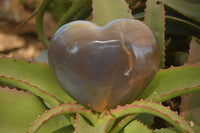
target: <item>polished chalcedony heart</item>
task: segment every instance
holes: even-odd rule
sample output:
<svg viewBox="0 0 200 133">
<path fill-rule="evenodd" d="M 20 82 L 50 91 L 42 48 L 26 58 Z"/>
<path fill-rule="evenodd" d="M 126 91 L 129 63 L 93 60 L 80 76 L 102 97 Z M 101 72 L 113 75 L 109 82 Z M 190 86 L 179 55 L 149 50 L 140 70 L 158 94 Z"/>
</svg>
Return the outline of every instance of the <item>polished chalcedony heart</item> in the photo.
<svg viewBox="0 0 200 133">
<path fill-rule="evenodd" d="M 158 44 L 151 30 L 144 24 L 140 21 L 132 19 L 120 19 L 111 22 L 103 27 L 100 27 L 90 22 L 84 21 L 78 21 L 72 22 L 61 27 L 54 35 L 50 43 L 48 55 L 49 59 L 49 65 L 56 79 L 60 85 L 67 93 L 81 104 L 94 110 L 100 112 L 106 109 L 114 108 L 118 105 L 123 105 L 132 102 L 142 91 L 152 79 L 158 69 L 160 58 Z"/>
</svg>

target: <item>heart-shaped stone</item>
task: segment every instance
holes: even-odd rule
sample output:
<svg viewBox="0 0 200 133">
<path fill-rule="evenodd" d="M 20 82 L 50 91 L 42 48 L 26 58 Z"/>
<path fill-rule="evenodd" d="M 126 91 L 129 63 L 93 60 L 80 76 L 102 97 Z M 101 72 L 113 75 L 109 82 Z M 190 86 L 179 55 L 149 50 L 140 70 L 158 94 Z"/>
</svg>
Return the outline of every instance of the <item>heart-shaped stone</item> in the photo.
<svg viewBox="0 0 200 133">
<path fill-rule="evenodd" d="M 120 19 L 111 22 L 103 27 L 99 27 L 91 22 L 79 21 L 72 22 L 61 27 L 54 35 L 50 43 L 48 55 L 49 57 L 49 65 L 56 79 L 60 85 L 67 93 L 81 104 L 94 110 L 100 112 L 106 109 L 114 108 L 118 105 L 123 105 L 131 102 L 137 97 L 153 78 L 158 68 L 160 60 L 159 48 L 156 40 L 150 29 L 140 21 L 132 19 Z"/>
</svg>

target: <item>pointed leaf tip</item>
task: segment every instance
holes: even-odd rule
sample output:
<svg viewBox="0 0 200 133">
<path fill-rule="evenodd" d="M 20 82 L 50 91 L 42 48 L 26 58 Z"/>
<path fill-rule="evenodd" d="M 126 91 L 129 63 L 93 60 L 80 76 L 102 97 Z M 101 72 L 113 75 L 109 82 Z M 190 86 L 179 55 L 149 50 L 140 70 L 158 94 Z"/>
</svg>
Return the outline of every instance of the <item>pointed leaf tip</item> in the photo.
<svg viewBox="0 0 200 133">
<path fill-rule="evenodd" d="M 144 19 L 145 24 L 149 26 L 149 27 L 153 32 L 155 35 L 159 45 L 160 51 L 160 68 L 164 68 L 166 66 L 164 65 L 165 59 L 165 27 L 165 15 L 164 4 L 157 4 L 157 0 L 147 0 L 146 4 L 145 15 L 145 21 Z"/>
</svg>

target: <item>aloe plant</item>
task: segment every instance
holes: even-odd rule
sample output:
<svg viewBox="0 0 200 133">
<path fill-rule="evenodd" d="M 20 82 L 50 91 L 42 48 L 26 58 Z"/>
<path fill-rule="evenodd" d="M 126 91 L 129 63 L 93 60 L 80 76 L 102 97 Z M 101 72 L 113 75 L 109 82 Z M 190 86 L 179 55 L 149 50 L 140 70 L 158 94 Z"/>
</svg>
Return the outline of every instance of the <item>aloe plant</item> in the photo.
<svg viewBox="0 0 200 133">
<path fill-rule="evenodd" d="M 200 131 L 198 118 L 199 110 L 199 106 L 196 102 L 200 89 L 200 79 L 199 48 L 200 18 L 199 14 L 200 8 L 200 3 L 196 0 L 192 0 L 187 2 L 183 0 L 146 0 L 129 0 L 128 4 L 123 0 L 92 0 L 79 0 L 76 4 L 71 6 L 63 16 L 58 24 L 58 28 L 65 24 L 75 20 L 81 19 L 83 14 L 86 16 L 90 16 L 91 2 L 93 10 L 92 16 L 93 16 L 92 22 L 99 26 L 103 26 L 114 20 L 124 18 L 132 20 L 133 16 L 137 19 L 146 24 L 153 32 L 158 43 L 160 51 L 160 68 L 155 75 L 151 82 L 135 97 L 131 101 L 120 104 L 123 100 L 118 103 L 120 105 L 101 110 L 97 110 L 85 105 L 81 105 L 82 101 L 75 101 L 72 97 L 70 85 L 67 85 L 68 94 L 58 84 L 51 71 L 49 65 L 53 61 L 48 62 L 47 50 L 42 52 L 40 56 L 35 59 L 7 58 L 3 57 L 0 58 L 0 118 L 0 132 L 25 132 L 30 133 L 39 132 L 44 133 L 49 132 L 58 133 L 69 132 L 84 133 L 88 132 L 105 133 L 116 133 L 120 132 L 124 133 L 135 132 L 175 133 L 176 132 L 191 133 Z M 42 25 L 42 20 L 44 13 L 51 1 L 52 0 L 44 0 L 34 12 L 37 16 L 37 30 L 40 39 L 47 48 L 50 41 L 45 37 Z M 181 104 L 180 112 L 174 112 L 168 107 L 163 106 L 161 103 L 181 95 L 183 100 Z M 163 127 L 162 129 L 152 128 L 153 120 L 155 116 L 159 117 L 173 125 L 170 127 Z M 134 67 L 134 62 L 130 66 L 133 57 L 129 55 L 129 46 L 122 43 L 122 47 L 127 55 L 129 62 L 123 63 L 130 68 Z M 62 84 L 73 82 L 63 80 Z M 150 58 L 149 61 L 154 62 L 155 58 Z M 51 58 L 51 60 L 58 62 L 56 58 Z M 53 71 L 60 71 L 57 67 Z M 87 90 L 82 95 L 87 95 Z M 189 93 L 189 97 L 184 95 Z M 97 74 L 95 78 L 99 79 Z M 113 83 L 120 85 L 120 80 L 119 83 Z M 89 22 L 82 22 L 88 24 Z M 71 30 L 73 33 L 73 26 Z M 176 66 L 170 66 L 175 64 Z"/>
</svg>

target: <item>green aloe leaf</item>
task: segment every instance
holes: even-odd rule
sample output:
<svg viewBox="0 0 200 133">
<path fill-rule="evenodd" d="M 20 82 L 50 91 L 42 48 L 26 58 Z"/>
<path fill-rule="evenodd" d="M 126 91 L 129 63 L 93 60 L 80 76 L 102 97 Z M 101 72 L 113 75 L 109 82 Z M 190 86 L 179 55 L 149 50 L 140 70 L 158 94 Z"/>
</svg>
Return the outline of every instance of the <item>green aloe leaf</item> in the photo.
<svg viewBox="0 0 200 133">
<path fill-rule="evenodd" d="M 154 133 L 177 133 L 179 131 L 175 128 L 164 128 L 162 129 L 157 129 L 152 132 Z"/>
<path fill-rule="evenodd" d="M 60 102 L 51 95 L 50 95 L 38 87 L 30 84 L 27 82 L 13 78 L 2 76 L 0 76 L 0 82 L 5 84 L 9 86 L 14 86 L 14 87 L 29 91 L 30 92 L 35 95 L 43 99 L 45 103 L 48 107 L 56 106 L 60 104 Z"/>
<path fill-rule="evenodd" d="M 189 58 L 189 62 L 187 63 L 192 64 L 196 64 L 200 62 L 200 39 L 196 37 L 192 37 L 190 45 Z"/>
<path fill-rule="evenodd" d="M 77 113 L 76 115 L 76 119 L 75 132 L 78 133 L 105 133 L 109 131 L 106 131 L 107 127 L 109 128 L 107 129 L 110 129 L 110 127 L 107 126 L 109 126 L 113 127 L 112 126 L 114 123 L 114 118 L 109 118 L 111 119 L 107 122 L 106 122 L 100 126 L 94 127 L 96 126 L 92 126 L 87 122 L 88 121 L 84 119 L 82 115 L 81 117 L 81 115 Z"/>
<path fill-rule="evenodd" d="M 119 133 L 122 129 L 123 131 L 124 127 L 126 127 L 132 120 L 133 122 L 133 118 L 134 120 L 137 115 L 132 114 L 127 116 L 117 123 L 116 123 L 114 128 L 109 132 L 112 133 Z"/>
<path fill-rule="evenodd" d="M 185 64 L 186 62 L 187 64 L 188 58 L 188 53 L 186 52 L 174 52 L 174 64 L 173 62 L 174 66 L 180 66 Z"/>
<path fill-rule="evenodd" d="M 15 87 L 22 87 L 21 89 L 32 91 L 37 94 L 37 92 L 39 96 L 41 91 L 44 94 L 50 95 L 62 102 L 75 102 L 72 98 L 67 95 L 59 86 L 55 80 L 49 68 L 46 64 L 42 63 L 39 63 L 35 61 L 29 61 L 24 59 L 8 58 L 0 58 L 0 82 L 6 84 L 11 85 Z M 38 89 L 42 89 L 39 92 Z M 30 88 L 34 88 L 35 89 L 30 89 Z"/>
<path fill-rule="evenodd" d="M 143 124 L 148 126 L 149 128 L 153 126 L 152 125 L 154 122 L 154 115 L 148 114 L 141 114 L 135 118 L 143 123 Z"/>
<path fill-rule="evenodd" d="M 179 67 L 172 67 L 168 69 L 159 70 L 156 75 L 152 81 L 142 93 L 139 97 L 138 99 L 142 99 L 141 98 L 148 100 L 152 100 L 155 102 L 162 102 L 181 95 L 190 92 L 200 90 L 200 64 L 196 64 L 198 65 L 186 65 Z"/>
<path fill-rule="evenodd" d="M 165 28 L 166 26 L 166 31 L 164 32 L 172 34 L 186 35 L 188 36 L 192 35 L 195 36 L 200 37 L 200 25 L 199 25 L 195 23 L 185 19 L 172 16 L 168 14 L 166 14 L 165 19 L 166 24 Z M 140 12 L 142 13 L 134 14 L 135 18 L 140 20 L 144 19 L 144 12 Z"/>
<path fill-rule="evenodd" d="M 158 1 L 162 2 L 167 6 L 173 9 L 181 14 L 182 14 L 191 19 L 195 21 L 200 22 L 200 4 L 194 3 L 190 3 L 183 0 L 158 0 Z"/>
<path fill-rule="evenodd" d="M 196 24 L 184 19 L 171 16 L 167 15 L 166 16 L 166 33 L 177 34 L 191 36 L 189 35 L 199 36 L 200 38 L 200 26 Z"/>
<path fill-rule="evenodd" d="M 163 68 L 164 68 L 165 57 L 164 48 L 165 39 L 164 35 L 165 31 L 165 20 L 164 9 L 164 5 L 162 4 L 158 4 L 156 0 L 148 0 L 146 4 L 145 19 L 145 23 L 148 25 L 155 35 L 159 45 L 160 49 L 160 59 L 161 59 L 160 63 L 160 67 Z"/>
<path fill-rule="evenodd" d="M 130 10 L 129 11 L 128 5 L 125 1 L 125 0 L 93 0 L 93 22 L 99 25 L 100 26 L 102 26 L 116 19 L 123 18 L 133 18 L 133 17 Z"/>
<path fill-rule="evenodd" d="M 136 114 L 145 113 L 155 115 L 160 117 L 169 122 L 179 130 L 179 131 L 184 133 L 187 132 L 193 133 L 193 129 L 180 117 L 176 113 L 171 111 L 170 109 L 165 107 L 160 104 L 152 103 L 154 102 L 142 101 L 137 101 L 133 103 L 134 104 L 124 106 L 120 106 L 115 109 L 110 109 L 110 114 L 102 116 L 98 120 L 98 116 L 93 113 L 89 110 L 85 110 L 84 108 L 77 104 L 65 104 L 55 107 L 54 107 L 50 110 L 46 112 L 37 119 L 32 125 L 29 129 L 27 133 L 32 133 L 37 131 L 44 124 L 49 120 L 54 117 L 62 114 L 77 113 L 83 115 L 87 122 L 91 123 L 91 126 L 96 126 L 95 130 L 102 130 L 101 126 L 106 125 L 104 124 L 108 122 L 110 126 L 109 130 L 111 126 L 112 128 L 113 122 L 109 123 L 110 119 L 112 121 L 113 116 L 116 120 L 117 119 L 130 114 Z M 84 128 L 88 123 L 78 123 L 82 125 L 75 125 L 81 127 L 79 128 Z M 75 130 L 79 130 L 78 127 L 75 127 Z M 94 128 L 90 127 L 92 131 L 92 129 Z"/>
<path fill-rule="evenodd" d="M 188 2 L 195 3 L 196 3 L 200 4 L 200 1 L 198 0 L 188 0 Z"/>
<path fill-rule="evenodd" d="M 98 117 L 98 116 L 94 114 L 91 110 L 87 110 L 83 107 L 81 105 L 77 104 L 65 103 L 67 104 L 60 105 L 52 108 L 48 111 L 47 111 L 39 117 L 38 118 L 31 126 L 28 130 L 27 133 L 33 133 L 39 130 L 40 132 L 40 128 L 42 128 L 46 123 L 52 119 L 53 119 L 57 116 L 64 114 L 68 114 L 77 113 L 81 114 L 90 121 L 93 126 L 97 121 Z"/>
<path fill-rule="evenodd" d="M 195 126 L 194 128 L 196 132 L 197 133 L 199 133 L 200 131 L 200 126 Z"/>
<path fill-rule="evenodd" d="M 184 117 L 185 119 L 189 121 L 191 126 L 195 126 L 196 125 L 200 126 L 200 103 L 196 101 L 199 101 L 200 91 L 197 91 L 197 92 L 186 94 L 188 95 L 183 95 L 181 98 L 180 113 L 180 115 Z"/>
<path fill-rule="evenodd" d="M 77 15 L 81 12 L 83 12 L 83 10 L 81 11 L 80 12 L 81 8 L 82 8 L 86 6 L 91 4 L 91 0 L 79 0 L 75 3 L 77 4 L 75 4 L 69 8 L 69 9 L 62 17 L 57 25 L 57 29 L 63 25 L 75 19 L 76 18 L 77 18 L 76 20 L 80 19 L 81 16 L 78 17 Z"/>
<path fill-rule="evenodd" d="M 70 7 L 71 5 L 72 7 L 72 1 L 70 0 L 58 0 L 54 1 L 50 1 L 52 2 L 48 5 L 48 9 L 47 10 L 51 13 L 55 20 L 59 20 Z"/>
<path fill-rule="evenodd" d="M 136 120 L 132 121 L 129 125 L 124 128 L 124 132 L 122 133 L 134 133 L 132 132 L 139 133 L 143 133 L 141 132 L 146 133 L 152 133 L 152 131 L 145 125 Z"/>
<path fill-rule="evenodd" d="M 184 94 L 181 98 L 180 115 L 184 117 L 186 120 L 190 121 L 191 125 L 200 125 L 200 120 L 199 122 L 200 116 L 200 103 L 198 102 L 196 102 L 200 100 L 199 94 L 200 96 L 200 91 L 195 92 L 185 95 Z M 200 40 L 197 38 L 196 37 L 192 37 L 190 45 L 189 58 L 188 64 L 196 64 L 200 62 Z"/>
<path fill-rule="evenodd" d="M 146 125 L 150 128 L 153 122 L 154 116 L 155 115 L 147 114 L 138 114 L 140 115 L 134 114 L 130 114 L 132 115 L 129 115 L 124 118 L 116 124 L 115 125 L 115 126 L 111 131 L 110 133 L 118 133 L 124 129 L 124 127 L 126 127 L 129 123 L 135 119 L 140 121 L 145 125 Z"/>
<path fill-rule="evenodd" d="M 48 48 L 49 42 L 49 40 L 45 35 L 43 27 L 43 17 L 46 9 L 48 5 L 51 1 L 52 0 L 44 0 L 46 1 L 42 1 L 41 4 L 41 6 L 40 4 L 37 11 L 36 22 L 36 29 L 38 36 L 38 37 L 42 43 L 43 43 L 46 48 Z"/>
<path fill-rule="evenodd" d="M 73 126 L 71 124 L 70 126 L 66 126 L 57 130 L 51 133 L 74 133 L 74 131 L 75 131 Z"/>
<path fill-rule="evenodd" d="M 27 131 L 33 121 L 37 119 L 37 117 L 45 112 L 46 108 L 41 99 L 27 92 L 21 91 L 15 90 L 17 89 L 1 88 L 0 86 L 0 132 L 3 133 L 11 133 L 9 132 L 18 133 L 23 133 Z M 65 118 L 61 116 L 62 117 L 57 117 L 48 122 L 41 130 L 41 133 L 54 131 L 62 127 L 70 124 Z"/>
<path fill-rule="evenodd" d="M 86 5 L 82 7 L 76 15 L 75 14 L 71 20 L 72 21 L 80 20 L 84 20 L 90 16 L 92 11 L 91 2 L 92 4 L 91 0 L 90 0 L 89 4 Z"/>
<path fill-rule="evenodd" d="M 16 89 L 10 90 L 12 89 L 6 88 L 1 88 L 0 86 L 0 124 L 0 132 L 10 132 L 21 133 L 26 131 L 30 126 L 30 125 L 38 116 L 39 115 L 45 112 L 46 108 L 45 107 L 42 103 L 40 99 L 26 92 L 16 90 Z"/>
<path fill-rule="evenodd" d="M 154 115 L 160 117 L 165 120 L 169 122 L 174 126 L 181 132 L 185 133 L 187 132 L 194 133 L 193 129 L 182 119 L 184 118 L 179 117 L 177 113 L 173 112 L 168 108 L 163 106 L 160 104 L 155 103 L 147 101 L 136 101 L 129 105 L 121 106 L 120 106 L 115 109 L 110 110 L 110 112 L 115 118 L 119 118 L 130 114 L 138 114 L 145 113 Z M 110 116 L 106 117 L 103 119 L 108 119 Z"/>
</svg>

